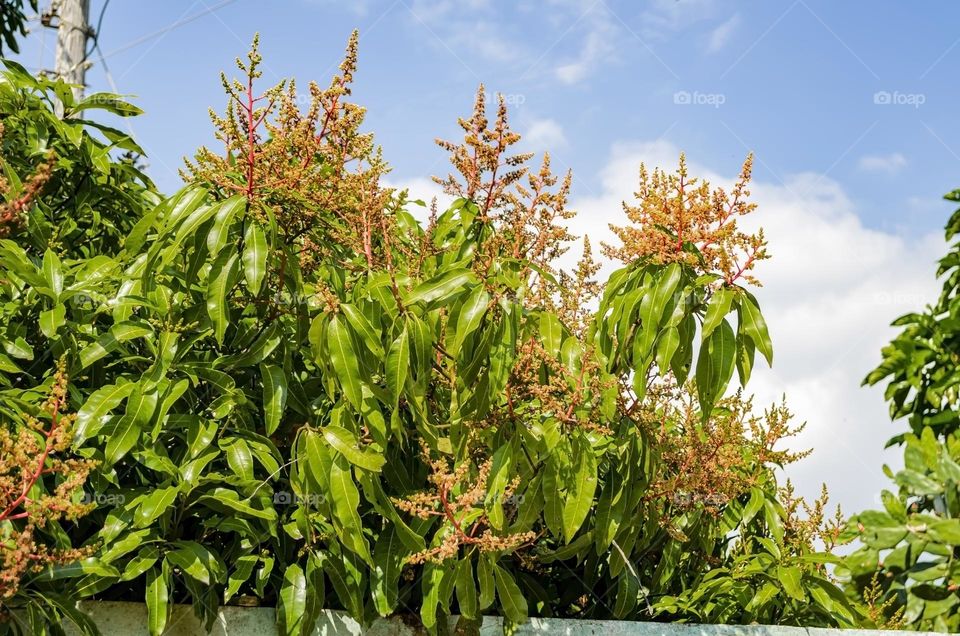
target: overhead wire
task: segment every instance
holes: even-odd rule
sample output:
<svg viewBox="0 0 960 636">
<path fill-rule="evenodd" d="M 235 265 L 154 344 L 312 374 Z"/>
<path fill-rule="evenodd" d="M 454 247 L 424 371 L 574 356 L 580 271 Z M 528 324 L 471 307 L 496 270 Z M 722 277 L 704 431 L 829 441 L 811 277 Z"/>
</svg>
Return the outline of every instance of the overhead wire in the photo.
<svg viewBox="0 0 960 636">
<path fill-rule="evenodd" d="M 209 6 L 205 9 L 191 16 L 176 21 L 162 28 L 134 40 L 104 55 L 104 59 L 108 58 L 140 45 L 150 40 L 194 21 L 202 17 L 236 1 L 237 0 L 223 0 L 215 5 Z"/>
</svg>

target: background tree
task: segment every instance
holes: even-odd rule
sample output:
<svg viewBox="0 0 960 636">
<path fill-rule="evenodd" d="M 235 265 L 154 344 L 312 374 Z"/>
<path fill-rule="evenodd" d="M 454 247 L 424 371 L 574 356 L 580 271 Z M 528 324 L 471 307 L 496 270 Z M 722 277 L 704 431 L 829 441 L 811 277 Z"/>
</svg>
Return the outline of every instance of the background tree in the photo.
<svg viewBox="0 0 960 636">
<path fill-rule="evenodd" d="M 850 577 L 853 592 L 863 597 L 876 586 L 887 604 L 886 615 L 898 615 L 911 628 L 942 631 L 960 630 L 960 571 L 955 560 L 960 546 L 960 445 L 957 435 L 960 413 L 960 244 L 955 240 L 960 230 L 960 209 L 948 221 L 945 234 L 947 242 L 954 241 L 947 255 L 940 260 L 937 275 L 944 283 L 939 299 L 922 312 L 907 314 L 892 323 L 904 329 L 882 350 L 882 363 L 866 377 L 865 384 L 887 383 L 886 394 L 892 419 L 906 418 L 910 430 L 891 439 L 889 443 L 904 446 L 904 469 L 894 474 L 887 466 L 884 471 L 897 484 L 897 492 L 882 491 L 883 511 L 866 511 L 850 519 L 849 535 L 860 537 L 863 547 L 847 559 L 842 573 Z M 944 195 L 947 200 L 960 201 L 960 189 Z"/>
<path fill-rule="evenodd" d="M 0 55 L 4 54 L 3 45 L 11 52 L 20 53 L 18 37 L 26 35 L 27 16 L 23 10 L 28 9 L 38 12 L 38 0 L 1 0 L 0 5 Z"/>
</svg>

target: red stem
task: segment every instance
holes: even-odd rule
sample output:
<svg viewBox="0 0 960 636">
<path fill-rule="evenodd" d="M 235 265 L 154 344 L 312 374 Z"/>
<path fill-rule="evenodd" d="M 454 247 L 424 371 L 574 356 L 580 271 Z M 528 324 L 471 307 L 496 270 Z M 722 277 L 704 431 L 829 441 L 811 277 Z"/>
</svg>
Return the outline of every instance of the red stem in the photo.
<svg viewBox="0 0 960 636">
<path fill-rule="evenodd" d="M 255 99 L 253 95 L 253 77 L 252 73 L 248 75 L 248 82 L 246 94 L 247 98 L 247 104 L 243 107 L 246 110 L 248 122 L 248 142 L 247 165 L 247 184 L 246 193 L 248 198 L 252 197 L 254 189 L 255 142 L 255 136 L 254 107 Z"/>
<path fill-rule="evenodd" d="M 27 495 L 33 486 L 38 480 L 43 472 L 46 460 L 52 449 L 50 441 L 58 426 L 58 420 L 59 402 L 55 402 L 52 413 L 52 420 L 50 428 L 45 434 L 45 446 L 34 471 L 25 482 L 20 496 L 6 507 L 0 514 L 0 522 L 9 518 L 21 518 L 27 514 L 25 512 L 11 517 L 11 513 L 27 499 Z"/>
</svg>

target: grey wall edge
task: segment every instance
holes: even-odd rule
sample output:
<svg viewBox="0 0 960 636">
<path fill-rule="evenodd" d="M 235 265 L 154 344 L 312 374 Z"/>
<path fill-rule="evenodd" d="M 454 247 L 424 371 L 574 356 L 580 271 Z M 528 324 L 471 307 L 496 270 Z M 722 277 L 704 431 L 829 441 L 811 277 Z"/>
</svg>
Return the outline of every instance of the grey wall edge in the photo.
<svg viewBox="0 0 960 636">
<path fill-rule="evenodd" d="M 702 625 L 562 619 L 532 619 L 514 632 L 519 636 L 543 635 L 582 636 L 868 636 L 878 636 L 888 632 L 771 626 Z M 139 603 L 113 602 L 85 602 L 80 606 L 93 617 L 104 636 L 148 636 L 146 605 Z M 276 633 L 274 609 L 270 608 L 247 608 L 227 606 L 221 609 L 210 636 L 270 636 Z M 412 636 L 423 632 L 397 619 L 380 619 L 365 631 L 358 623 L 342 612 L 325 610 L 314 631 L 315 636 Z M 164 636 L 206 636 L 205 632 L 189 606 L 177 605 L 172 611 Z M 481 630 L 481 636 L 495 636 L 503 633 L 501 618 L 485 616 Z M 67 634 L 77 634 L 68 627 Z"/>
</svg>

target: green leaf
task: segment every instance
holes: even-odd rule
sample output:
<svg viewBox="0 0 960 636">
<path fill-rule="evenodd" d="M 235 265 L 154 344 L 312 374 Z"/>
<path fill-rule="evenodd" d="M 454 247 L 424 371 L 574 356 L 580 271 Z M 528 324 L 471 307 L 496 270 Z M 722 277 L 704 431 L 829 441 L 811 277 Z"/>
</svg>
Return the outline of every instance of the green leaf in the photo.
<svg viewBox="0 0 960 636">
<path fill-rule="evenodd" d="M 768 364 L 772 366 L 773 354 L 772 345 L 767 326 L 754 296 L 748 292 L 744 291 L 739 304 L 739 314 L 740 328 L 752 340 L 758 350 L 762 353 Z"/>
<path fill-rule="evenodd" d="M 351 334 L 348 327 L 344 323 L 340 316 L 335 315 L 330 319 L 327 329 L 327 344 L 331 362 L 337 375 L 342 390 L 347 399 L 357 412 L 362 412 L 363 397 L 361 384 L 359 363 Z"/>
<path fill-rule="evenodd" d="M 489 295 L 481 285 L 476 288 L 464 301 L 460 307 L 454 332 L 453 342 L 449 352 L 454 357 L 459 356 L 461 347 L 466 340 L 479 326 L 485 313 L 490 300 Z"/>
<path fill-rule="evenodd" d="M 678 263 L 674 262 L 667 266 L 665 270 L 658 276 L 652 299 L 652 312 L 651 320 L 649 325 L 644 325 L 644 328 L 651 328 L 655 329 L 660 323 L 662 319 L 664 311 L 669 304 L 670 299 L 675 293 L 682 274 L 682 268 Z"/>
<path fill-rule="evenodd" d="M 477 587 L 473 575 L 473 568 L 471 558 L 462 559 L 457 567 L 456 584 L 456 592 L 461 615 L 469 619 L 474 619 L 479 616 L 478 605 L 478 596 Z"/>
<path fill-rule="evenodd" d="M 927 530 L 927 535 L 934 541 L 952 546 L 960 546 L 960 519 L 941 519 L 930 524 Z"/>
<path fill-rule="evenodd" d="M 166 219 L 165 231 L 177 230 L 172 245 L 176 246 L 181 244 L 214 215 L 218 210 L 216 204 L 208 204 L 208 192 L 202 188 L 192 188 L 188 186 Z"/>
<path fill-rule="evenodd" d="M 415 304 L 421 302 L 428 304 L 447 304 L 469 284 L 476 282 L 476 278 L 471 270 L 463 269 L 455 269 L 429 281 L 419 284 L 405 299 L 407 304 Z"/>
<path fill-rule="evenodd" d="M 241 500 L 239 494 L 234 490 L 226 488 L 214 488 L 210 494 L 198 498 L 195 503 L 205 505 L 213 509 L 227 513 L 238 513 L 244 516 L 264 520 L 270 522 L 274 521 L 277 515 L 274 507 L 258 508 L 253 506 L 252 502 L 262 503 L 262 499 L 258 500 L 252 497 Z"/>
<path fill-rule="evenodd" d="M 360 495 L 352 476 L 350 464 L 345 461 L 342 456 L 337 456 L 331 464 L 330 471 L 330 495 L 333 501 L 334 519 L 334 524 L 341 542 L 344 546 L 359 556 L 369 565 L 373 566 L 368 544 L 362 533 L 362 524 L 359 514 Z"/>
<path fill-rule="evenodd" d="M 161 636 L 165 630 L 168 614 L 168 596 L 167 575 L 159 568 L 154 567 L 147 572 L 145 597 L 148 613 L 148 626 L 151 636 Z"/>
<path fill-rule="evenodd" d="M 65 324 L 66 310 L 65 306 L 61 303 L 57 303 L 52 309 L 41 312 L 39 318 L 39 324 L 41 331 L 47 338 L 54 338 L 59 328 Z"/>
<path fill-rule="evenodd" d="M 384 355 L 380 334 L 373 327 L 367 318 L 362 314 L 358 308 L 351 304 L 347 303 L 341 303 L 340 308 L 353 330 L 376 358 L 382 359 Z"/>
<path fill-rule="evenodd" d="M 211 256 L 215 258 L 220 252 L 226 242 L 236 214 L 246 203 L 246 198 L 238 194 L 223 201 L 218 204 L 218 210 L 214 218 L 213 224 L 207 236 L 207 247 Z"/>
<path fill-rule="evenodd" d="M 756 612 L 766 605 L 767 602 L 778 594 L 779 589 L 774 583 L 767 581 L 760 589 L 755 592 L 745 609 L 751 612 Z"/>
<path fill-rule="evenodd" d="M 348 430 L 339 426 L 330 425 L 323 428 L 323 435 L 325 440 L 352 464 L 369 471 L 379 472 L 386 461 L 382 454 L 374 452 L 360 450 L 359 442 L 354 434 Z"/>
<path fill-rule="evenodd" d="M 394 612 L 398 601 L 398 582 L 406 559 L 407 553 L 393 525 L 381 534 L 376 544 L 373 557 L 375 566 L 371 576 L 371 593 L 376 610 L 382 616 L 388 616 Z"/>
<path fill-rule="evenodd" d="M 744 334 L 737 333 L 737 352 L 736 365 L 741 386 L 746 386 L 751 376 L 755 355 L 755 345 L 752 339 Z"/>
<path fill-rule="evenodd" d="M 586 437 L 581 435 L 574 439 L 574 447 L 576 455 L 576 470 L 567 486 L 567 494 L 563 507 L 563 530 L 565 539 L 568 544 L 574 537 L 594 505 L 594 497 L 598 481 L 596 457 Z"/>
<path fill-rule="evenodd" d="M 268 252 L 268 246 L 263 229 L 251 218 L 244 237 L 244 246 L 242 258 L 244 276 L 247 288 L 252 294 L 258 294 L 266 271 L 266 263 Z M 280 281 L 281 287 L 284 281 Z"/>
<path fill-rule="evenodd" d="M 239 353 L 219 358 L 215 363 L 219 368 L 230 369 L 239 368 L 256 365 L 270 356 L 279 345 L 283 339 L 278 320 L 267 324 L 261 333 L 247 349 Z"/>
<path fill-rule="evenodd" d="M 120 343 L 153 334 L 152 328 L 144 324 L 133 322 L 122 322 L 113 325 L 107 333 L 102 335 L 95 341 L 80 351 L 79 358 L 82 368 L 86 368 L 119 348 Z"/>
<path fill-rule="evenodd" d="M 104 452 L 104 463 L 106 467 L 112 466 L 130 451 L 139 439 L 142 431 L 139 424 L 130 420 L 129 418 L 124 417 L 119 422 L 116 430 L 108 437 Z"/>
<path fill-rule="evenodd" d="M 74 428 L 74 443 L 78 445 L 92 435 L 96 435 L 98 431 L 109 418 L 109 413 L 119 405 L 123 400 L 127 398 L 138 384 L 126 381 L 121 378 L 117 384 L 106 385 L 93 392 L 77 413 L 77 417 Z"/>
<path fill-rule="evenodd" d="M 206 294 L 206 308 L 214 328 L 214 332 L 217 342 L 222 345 L 225 333 L 230 322 L 230 311 L 227 296 L 234 283 L 237 272 L 237 255 L 231 250 L 226 250 L 219 256 L 211 269 L 208 279 Z"/>
<path fill-rule="evenodd" d="M 125 117 L 136 116 L 142 114 L 143 110 L 132 104 L 121 99 L 121 96 L 116 94 L 103 92 L 99 92 L 86 97 L 71 107 L 69 110 L 74 113 L 90 109 L 102 109 L 121 117 Z"/>
<path fill-rule="evenodd" d="M 11 340 L 4 340 L 3 345 L 8 354 L 18 359 L 29 360 L 33 360 L 34 354 L 32 347 L 24 338 L 19 336 Z M 81 359 L 84 353 L 81 352 Z"/>
<path fill-rule="evenodd" d="M 777 577 L 785 591 L 793 598 L 800 601 L 805 601 L 806 597 L 801 584 L 802 576 L 802 572 L 798 566 L 782 566 L 777 568 Z"/>
<path fill-rule="evenodd" d="M 716 290 L 711 298 L 707 308 L 702 328 L 702 338 L 706 339 L 720 323 L 721 320 L 730 312 L 730 308 L 735 295 L 733 291 L 724 286 Z"/>
<path fill-rule="evenodd" d="M 398 401 L 409 373 L 410 361 L 410 350 L 408 330 L 405 323 L 404 327 L 400 334 L 392 343 L 387 354 L 386 363 L 386 381 L 392 397 L 394 408 L 397 408 Z"/>
<path fill-rule="evenodd" d="M 562 325 L 557 317 L 554 313 L 546 311 L 541 311 L 539 320 L 540 334 L 545 349 L 550 355 L 555 357 L 559 355 L 561 346 L 564 338 Z"/>
<path fill-rule="evenodd" d="M 264 423 L 266 435 L 271 435 L 276 431 L 281 421 L 286 407 L 288 391 L 286 374 L 282 368 L 275 365 L 261 364 L 260 369 L 263 386 Z"/>
<path fill-rule="evenodd" d="M 501 567 L 494 565 L 494 574 L 498 596 L 505 615 L 509 620 L 515 623 L 522 623 L 526 621 L 528 616 L 528 605 L 525 597 L 511 575 Z"/>
<path fill-rule="evenodd" d="M 134 518 L 134 527 L 141 528 L 150 526 L 159 516 L 169 511 L 178 494 L 179 490 L 176 486 L 169 486 L 169 487 L 158 489 L 145 496 L 144 500 L 140 504 Z"/>
<path fill-rule="evenodd" d="M 739 523 L 745 526 L 751 521 L 762 508 L 765 502 L 765 495 L 761 489 L 756 487 L 751 489 L 751 495 L 740 516 Z"/>
<path fill-rule="evenodd" d="M 225 572 L 224 566 L 215 555 L 199 543 L 192 541 L 178 541 L 173 544 L 175 549 L 168 551 L 165 559 L 195 580 L 206 585 L 216 584 L 222 582 Z"/>
<path fill-rule="evenodd" d="M 280 602 L 277 613 L 281 633 L 292 636 L 310 632 L 304 629 L 301 623 L 306 612 L 307 596 L 307 581 L 302 568 L 296 564 L 291 564 L 285 571 L 279 597 Z"/>
<path fill-rule="evenodd" d="M 250 480 L 254 479 L 253 462 L 253 458 L 248 443 L 243 438 L 237 437 L 225 437 L 220 440 L 219 444 L 220 448 L 224 451 L 231 471 L 240 478 Z"/>
<path fill-rule="evenodd" d="M 667 373 L 670 368 L 670 364 L 677 349 L 680 343 L 680 336 L 678 328 L 671 326 L 662 331 L 657 345 L 656 362 L 661 374 Z"/>
<path fill-rule="evenodd" d="M 480 553 L 478 557 L 477 570 L 477 576 L 479 587 L 479 609 L 482 610 L 486 609 L 492 605 L 495 599 L 495 583 L 491 558 L 488 554 Z"/>
<path fill-rule="evenodd" d="M 84 559 L 67 563 L 62 565 L 56 565 L 42 572 L 39 577 L 43 580 L 60 580 L 79 577 L 85 575 L 93 575 L 104 578 L 119 577 L 119 571 L 114 567 L 105 563 L 94 557 L 89 557 Z"/>
<path fill-rule="evenodd" d="M 702 343 L 698 359 L 696 373 L 696 380 L 699 399 L 704 418 L 708 417 L 714 404 L 723 394 L 733 374 L 736 350 L 735 336 L 732 328 L 726 320 L 721 320 L 719 327 L 715 329 L 706 341 Z"/>
<path fill-rule="evenodd" d="M 49 249 L 44 252 L 43 261 L 43 271 L 44 279 L 48 287 L 59 297 L 63 290 L 63 275 L 61 263 L 56 253 Z"/>
<path fill-rule="evenodd" d="M 249 578 L 260 558 L 255 555 L 243 555 L 236 558 L 231 564 L 234 568 L 228 579 L 228 584 L 224 596 L 224 602 L 228 603 L 231 598 L 238 592 L 240 588 Z"/>
</svg>

